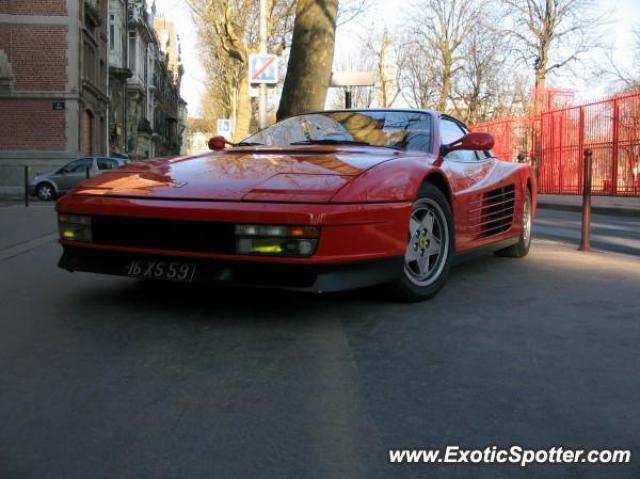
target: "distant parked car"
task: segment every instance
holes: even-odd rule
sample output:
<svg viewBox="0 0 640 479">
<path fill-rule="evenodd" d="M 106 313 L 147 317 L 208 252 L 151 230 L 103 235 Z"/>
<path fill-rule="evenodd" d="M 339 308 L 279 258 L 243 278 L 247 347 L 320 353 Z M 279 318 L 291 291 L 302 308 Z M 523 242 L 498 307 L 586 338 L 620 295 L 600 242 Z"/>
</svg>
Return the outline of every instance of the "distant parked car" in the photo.
<svg viewBox="0 0 640 479">
<path fill-rule="evenodd" d="M 118 158 L 94 157 L 85 157 L 70 162 L 60 168 L 48 173 L 39 174 L 34 177 L 30 184 L 31 194 L 36 196 L 41 200 L 45 201 L 52 200 L 74 187 L 87 177 L 87 170 L 89 170 L 89 175 L 94 176 L 102 172 L 123 166 L 129 162 L 129 160 Z"/>
</svg>

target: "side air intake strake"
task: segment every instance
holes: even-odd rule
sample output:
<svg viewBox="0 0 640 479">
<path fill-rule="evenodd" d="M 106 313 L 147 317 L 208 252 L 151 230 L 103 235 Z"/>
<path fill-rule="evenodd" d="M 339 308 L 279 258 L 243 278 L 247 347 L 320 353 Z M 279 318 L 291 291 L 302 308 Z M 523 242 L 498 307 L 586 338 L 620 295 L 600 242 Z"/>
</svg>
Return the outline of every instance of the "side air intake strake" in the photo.
<svg viewBox="0 0 640 479">
<path fill-rule="evenodd" d="M 476 237 L 482 238 L 499 234 L 506 231 L 511 228 L 513 221 L 515 198 L 515 190 L 514 185 L 508 185 L 501 188 L 495 189 L 485 193 L 478 206 L 472 208 L 470 212 L 476 219 L 477 223 L 477 232 Z"/>
</svg>

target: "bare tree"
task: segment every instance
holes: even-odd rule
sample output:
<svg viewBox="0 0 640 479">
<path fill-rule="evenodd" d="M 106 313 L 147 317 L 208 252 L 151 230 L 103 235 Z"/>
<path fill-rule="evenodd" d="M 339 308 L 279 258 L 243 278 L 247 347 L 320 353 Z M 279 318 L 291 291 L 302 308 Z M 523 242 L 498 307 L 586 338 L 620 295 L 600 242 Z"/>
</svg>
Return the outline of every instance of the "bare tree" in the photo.
<svg viewBox="0 0 640 479">
<path fill-rule="evenodd" d="M 380 32 L 375 32 L 371 33 L 363 40 L 364 46 L 361 56 L 366 59 L 367 66 L 366 70 L 374 72 L 375 78 L 375 92 L 377 95 L 377 106 L 384 108 L 388 108 L 392 106 L 400 94 L 398 83 L 398 76 L 399 70 L 394 58 L 393 39 L 386 27 Z"/>
<path fill-rule="evenodd" d="M 294 114 L 312 110 L 320 110 L 324 108 L 333 64 L 336 24 L 338 11 L 338 0 L 297 0 L 296 14 L 291 49 L 289 56 L 288 66 L 277 116 L 278 120 Z"/>
<path fill-rule="evenodd" d="M 435 108 L 438 92 L 438 73 L 435 67 L 436 61 L 434 52 L 419 42 L 412 35 L 408 34 L 395 48 L 396 61 L 398 70 L 398 85 L 400 94 L 408 105 L 415 108 Z"/>
<path fill-rule="evenodd" d="M 612 52 L 608 52 L 607 56 L 608 60 L 608 64 L 605 68 L 601 69 L 598 73 L 607 75 L 613 78 L 613 89 L 617 91 L 621 90 L 626 91 L 640 88 L 640 27 L 634 31 L 634 48 L 632 64 L 631 68 L 625 68 L 618 65 L 612 56 Z"/>
<path fill-rule="evenodd" d="M 517 41 L 520 57 L 529 65 L 533 66 L 535 77 L 535 90 L 540 93 L 545 89 L 547 76 L 582 59 L 586 53 L 599 46 L 599 25 L 605 20 L 605 16 L 599 13 L 594 0 L 502 0 L 514 25 L 506 31 Z M 542 97 L 538 95 L 535 104 L 535 114 L 540 114 L 542 107 Z"/>
<path fill-rule="evenodd" d="M 500 18 L 491 12 L 486 12 L 473 30 L 469 32 L 461 47 L 462 65 L 453 79 L 452 100 L 453 109 L 459 118 L 470 124 L 488 120 L 507 111 L 511 113 L 524 108 L 525 103 L 518 103 L 527 100 L 522 95 L 523 75 L 518 73 L 518 69 L 513 59 L 513 50 L 512 41 L 496 26 L 502 23 Z"/>
<path fill-rule="evenodd" d="M 412 18 L 410 32 L 416 41 L 404 46 L 411 48 L 419 47 L 420 52 L 425 59 L 429 59 L 430 66 L 438 73 L 436 78 L 439 88 L 436 108 L 443 112 L 448 108 L 454 76 L 459 68 L 463 55 L 462 46 L 465 39 L 481 22 L 485 2 L 478 0 L 420 0 L 411 14 Z"/>
<path fill-rule="evenodd" d="M 520 57 L 529 65 L 533 65 L 535 82 L 534 114 L 537 118 L 542 112 L 545 95 L 546 80 L 548 75 L 582 59 L 585 54 L 599 45 L 598 30 L 599 25 L 604 19 L 604 15 L 598 14 L 594 0 L 502 0 L 514 25 L 506 32 L 518 42 Z M 534 147 L 535 155 L 534 164 L 538 173 L 542 147 L 540 127 L 537 122 L 534 131 Z"/>
<path fill-rule="evenodd" d="M 248 61 L 250 53 L 258 53 L 258 30 L 259 2 L 250 0 L 187 0 L 192 10 L 199 29 L 200 40 L 205 51 L 207 71 L 209 75 L 209 92 L 217 96 L 221 113 L 229 114 L 228 98 L 232 98 L 236 108 L 235 139 L 244 138 L 249 132 L 253 115 L 253 106 L 249 94 Z M 295 0 L 268 0 L 269 13 L 267 29 L 269 41 L 268 50 L 278 56 L 289 46 L 294 19 Z"/>
</svg>

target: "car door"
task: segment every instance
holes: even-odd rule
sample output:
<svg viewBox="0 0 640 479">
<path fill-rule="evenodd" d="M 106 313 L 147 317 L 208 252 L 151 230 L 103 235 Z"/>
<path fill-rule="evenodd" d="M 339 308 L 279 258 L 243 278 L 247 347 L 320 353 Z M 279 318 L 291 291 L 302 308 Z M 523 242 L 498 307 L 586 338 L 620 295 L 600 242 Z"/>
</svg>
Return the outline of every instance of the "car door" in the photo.
<svg viewBox="0 0 640 479">
<path fill-rule="evenodd" d="M 94 158 L 82 158 L 73 161 L 64 166 L 58 173 L 56 176 L 56 182 L 58 186 L 59 192 L 64 192 L 74 187 L 87 177 L 87 169 L 91 170 L 93 168 Z"/>
<path fill-rule="evenodd" d="M 454 205 L 454 214 L 456 225 L 456 251 L 462 251 L 467 250 L 492 241 L 491 236 L 483 235 L 482 229 L 485 218 L 481 207 L 485 194 L 495 187 L 491 178 L 496 165 L 496 159 L 488 152 L 465 150 L 457 150 L 449 153 L 442 157 L 443 161 L 442 168 L 446 170 L 450 179 L 455 198 Z M 443 115 L 440 119 L 440 141 L 441 145 L 449 144 L 460 138 L 469 132 L 463 124 L 450 117 Z"/>
</svg>

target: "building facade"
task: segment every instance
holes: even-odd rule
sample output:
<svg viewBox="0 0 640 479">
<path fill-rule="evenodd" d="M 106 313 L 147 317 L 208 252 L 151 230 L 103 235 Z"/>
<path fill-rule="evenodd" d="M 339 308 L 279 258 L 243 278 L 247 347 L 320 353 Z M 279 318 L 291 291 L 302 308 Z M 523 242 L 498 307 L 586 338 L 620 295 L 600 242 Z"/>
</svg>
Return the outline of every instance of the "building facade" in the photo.
<svg viewBox="0 0 640 479">
<path fill-rule="evenodd" d="M 185 154 L 199 154 L 209 151 L 209 147 L 208 144 L 209 140 L 217 134 L 215 125 L 202 118 L 189 118 L 186 125 L 187 125 L 184 144 L 185 150 Z"/>
<path fill-rule="evenodd" d="M 179 154 L 182 143 L 179 126 L 179 114 L 185 105 L 179 93 L 182 70 L 175 31 L 168 36 L 176 37 L 173 44 L 175 67 L 169 71 L 167 54 L 163 51 L 154 26 L 154 7 L 150 13 L 145 0 L 0 0 L 0 194 L 21 192 L 23 165 L 31 166 L 33 172 L 51 170 L 75 158 L 90 155 L 118 156 L 140 159 L 161 155 Z"/>
<path fill-rule="evenodd" d="M 108 96 L 107 89 L 106 28 L 107 0 L 1 0 L 0 8 L 0 191 L 12 191 L 20 181 L 22 164 L 39 168 L 49 168 L 86 154 L 105 154 L 106 148 Z"/>
<path fill-rule="evenodd" d="M 127 52 L 128 46 L 128 6 L 126 0 L 109 0 L 109 16 L 108 33 L 109 43 L 108 47 L 110 108 L 109 117 L 109 150 L 110 156 L 123 157 L 128 157 L 127 138 L 127 109 L 128 105 L 127 94 L 127 81 L 132 75 L 129 65 Z"/>
</svg>

